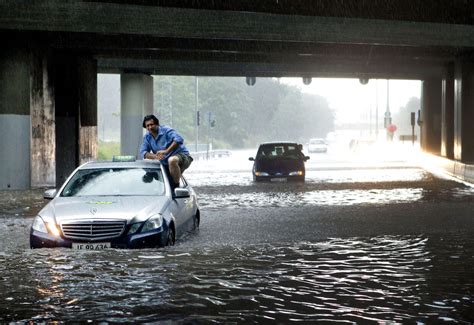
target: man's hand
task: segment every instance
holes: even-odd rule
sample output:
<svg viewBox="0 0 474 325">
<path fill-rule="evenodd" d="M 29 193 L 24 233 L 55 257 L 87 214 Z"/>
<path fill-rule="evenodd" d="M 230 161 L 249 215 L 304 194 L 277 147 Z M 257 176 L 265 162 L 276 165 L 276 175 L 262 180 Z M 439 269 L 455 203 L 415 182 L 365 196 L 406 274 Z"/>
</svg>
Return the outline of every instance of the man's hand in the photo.
<svg viewBox="0 0 474 325">
<path fill-rule="evenodd" d="M 156 159 L 161 160 L 163 160 L 165 157 L 167 153 L 167 151 L 165 150 L 161 150 L 157 152 L 156 155 Z"/>
</svg>

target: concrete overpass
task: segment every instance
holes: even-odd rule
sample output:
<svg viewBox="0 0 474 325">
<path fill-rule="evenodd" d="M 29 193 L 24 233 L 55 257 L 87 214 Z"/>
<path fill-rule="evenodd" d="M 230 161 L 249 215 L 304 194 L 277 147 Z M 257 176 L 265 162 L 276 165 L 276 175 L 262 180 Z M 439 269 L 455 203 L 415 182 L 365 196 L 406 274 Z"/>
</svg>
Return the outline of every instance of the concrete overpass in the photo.
<svg viewBox="0 0 474 325">
<path fill-rule="evenodd" d="M 3 142 L 0 146 L 0 190 L 60 184 L 73 168 L 85 160 L 97 157 L 97 73 L 121 73 L 122 93 L 122 150 L 133 151 L 141 134 L 140 124 L 143 114 L 152 110 L 153 103 L 152 74 L 272 77 L 343 77 L 423 80 L 421 139 L 423 150 L 445 158 L 454 166 L 474 164 L 474 129 L 471 125 L 474 120 L 474 3 L 463 0 L 442 0 L 427 4 L 421 0 L 316 0 L 204 1 L 137 0 L 93 1 L 37 1 L 5 0 L 0 3 L 0 134 Z"/>
</svg>

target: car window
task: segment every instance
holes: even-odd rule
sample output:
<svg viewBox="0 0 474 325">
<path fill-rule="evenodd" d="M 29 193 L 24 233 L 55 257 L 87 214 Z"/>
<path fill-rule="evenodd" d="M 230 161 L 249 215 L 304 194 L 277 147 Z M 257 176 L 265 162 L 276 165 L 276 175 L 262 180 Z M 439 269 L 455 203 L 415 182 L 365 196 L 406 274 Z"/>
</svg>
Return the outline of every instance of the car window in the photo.
<svg viewBox="0 0 474 325">
<path fill-rule="evenodd" d="M 163 176 L 160 169 L 124 168 L 98 168 L 96 169 L 86 169 L 77 171 L 65 187 L 60 196 L 119 196 L 150 195 L 164 195 L 164 185 Z"/>
<path fill-rule="evenodd" d="M 260 146 L 258 151 L 257 154 L 257 159 L 266 158 L 271 159 L 271 158 L 276 156 L 276 154 L 275 147 L 271 145 L 267 145 L 263 146 Z"/>
<path fill-rule="evenodd" d="M 301 159 L 303 155 L 299 149 L 295 147 L 289 147 L 285 154 L 284 154 L 286 159 L 290 159 L 294 160 Z"/>
<path fill-rule="evenodd" d="M 270 160 L 281 159 L 300 159 L 303 155 L 300 150 L 296 144 L 269 144 L 265 145 L 261 145 L 257 153 L 257 159 L 266 159 Z"/>
</svg>

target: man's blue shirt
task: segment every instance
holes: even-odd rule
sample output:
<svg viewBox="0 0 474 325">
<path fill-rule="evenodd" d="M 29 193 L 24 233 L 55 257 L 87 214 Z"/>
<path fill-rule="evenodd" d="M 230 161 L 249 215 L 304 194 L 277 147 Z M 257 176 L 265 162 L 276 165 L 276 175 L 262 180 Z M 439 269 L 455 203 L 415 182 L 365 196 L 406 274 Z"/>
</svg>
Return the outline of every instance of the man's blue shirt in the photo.
<svg viewBox="0 0 474 325">
<path fill-rule="evenodd" d="M 151 151 L 152 153 L 156 153 L 161 150 L 165 150 L 171 145 L 173 141 L 177 142 L 180 145 L 174 150 L 165 156 L 165 159 L 161 161 L 164 165 L 168 164 L 168 158 L 179 153 L 189 154 L 189 152 L 183 143 L 184 139 L 173 129 L 169 127 L 164 125 L 160 125 L 158 130 L 158 134 L 156 140 L 149 131 L 144 137 L 142 144 L 140 148 L 140 154 L 143 159 L 146 153 Z"/>
</svg>

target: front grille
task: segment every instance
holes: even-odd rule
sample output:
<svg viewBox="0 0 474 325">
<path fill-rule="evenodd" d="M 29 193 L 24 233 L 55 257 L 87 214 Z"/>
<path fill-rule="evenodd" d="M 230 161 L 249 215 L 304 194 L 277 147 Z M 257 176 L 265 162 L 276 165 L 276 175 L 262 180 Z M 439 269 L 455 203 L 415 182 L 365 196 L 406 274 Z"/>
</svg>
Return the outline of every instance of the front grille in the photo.
<svg viewBox="0 0 474 325">
<path fill-rule="evenodd" d="M 109 239 L 120 236 L 124 230 L 126 222 L 122 220 L 88 220 L 86 221 L 62 222 L 61 225 L 61 229 L 65 238 L 71 239 L 86 240 L 91 241 Z"/>
</svg>

